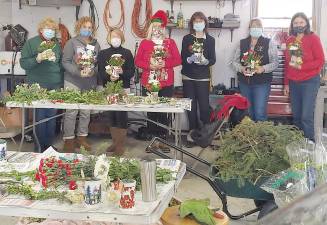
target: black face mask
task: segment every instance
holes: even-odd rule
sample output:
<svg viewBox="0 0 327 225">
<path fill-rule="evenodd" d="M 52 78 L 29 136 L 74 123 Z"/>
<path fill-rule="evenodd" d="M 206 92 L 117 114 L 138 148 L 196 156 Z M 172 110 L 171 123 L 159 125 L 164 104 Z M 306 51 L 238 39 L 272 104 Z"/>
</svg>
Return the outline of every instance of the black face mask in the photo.
<svg viewBox="0 0 327 225">
<path fill-rule="evenodd" d="M 295 35 L 299 34 L 304 33 L 307 27 L 308 26 L 295 26 L 297 27 L 293 27 L 293 31 Z"/>
</svg>

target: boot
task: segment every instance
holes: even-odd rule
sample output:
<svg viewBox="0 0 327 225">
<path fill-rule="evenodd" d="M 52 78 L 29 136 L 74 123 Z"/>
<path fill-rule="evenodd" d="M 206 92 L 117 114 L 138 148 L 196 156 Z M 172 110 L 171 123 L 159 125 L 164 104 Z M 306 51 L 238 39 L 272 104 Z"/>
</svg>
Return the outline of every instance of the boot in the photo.
<svg viewBox="0 0 327 225">
<path fill-rule="evenodd" d="M 110 132 L 112 139 L 112 144 L 108 147 L 106 151 L 109 152 L 114 152 L 116 148 L 117 140 L 116 141 L 117 137 L 117 129 L 119 128 L 114 127 L 110 127 Z"/>
<path fill-rule="evenodd" d="M 75 148 L 78 146 L 76 146 L 76 142 L 75 138 L 73 139 L 65 139 L 64 141 L 63 152 L 68 153 L 73 153 L 75 152 Z"/>
<path fill-rule="evenodd" d="M 113 138 L 115 141 L 115 147 L 114 154 L 115 156 L 119 156 L 123 155 L 125 151 L 124 148 L 127 133 L 127 129 L 120 128 L 116 128 L 115 134 L 115 138 Z"/>
<path fill-rule="evenodd" d="M 81 147 L 83 146 L 87 151 L 90 151 L 91 149 L 91 145 L 87 142 L 86 137 L 87 136 L 78 136 L 77 139 L 78 146 Z"/>
</svg>

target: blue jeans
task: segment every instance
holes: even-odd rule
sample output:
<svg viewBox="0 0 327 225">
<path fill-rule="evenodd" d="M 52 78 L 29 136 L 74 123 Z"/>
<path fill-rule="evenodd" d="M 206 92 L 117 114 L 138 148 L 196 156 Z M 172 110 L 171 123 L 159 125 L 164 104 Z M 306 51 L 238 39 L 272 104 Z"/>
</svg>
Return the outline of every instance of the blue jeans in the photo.
<svg viewBox="0 0 327 225">
<path fill-rule="evenodd" d="M 52 145 L 55 137 L 56 125 L 56 119 L 52 119 L 48 121 L 37 125 L 36 128 L 36 133 L 41 149 L 42 153 L 48 147 Z M 36 121 L 38 121 L 55 116 L 57 113 L 57 109 L 36 109 L 35 115 L 36 117 Z"/>
<path fill-rule="evenodd" d="M 289 80 L 290 95 L 292 112 L 293 116 L 293 121 L 294 125 L 303 130 L 305 137 L 311 140 L 315 141 L 314 126 L 314 112 L 317 94 L 320 86 L 320 76 L 318 75 L 308 80 L 297 82 Z"/>
<path fill-rule="evenodd" d="M 247 98 L 250 103 L 249 113 L 252 120 L 255 121 L 266 121 L 267 119 L 267 108 L 269 96 L 271 88 L 270 83 L 256 84 L 249 84 L 241 83 L 240 81 L 239 86 L 242 95 Z"/>
</svg>

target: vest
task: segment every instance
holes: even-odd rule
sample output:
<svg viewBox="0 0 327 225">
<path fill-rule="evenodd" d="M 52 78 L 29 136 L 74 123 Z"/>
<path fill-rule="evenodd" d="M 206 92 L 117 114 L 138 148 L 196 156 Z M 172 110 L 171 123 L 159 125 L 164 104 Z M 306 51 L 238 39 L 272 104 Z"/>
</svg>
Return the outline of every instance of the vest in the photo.
<svg viewBox="0 0 327 225">
<path fill-rule="evenodd" d="M 244 76 L 244 74 L 237 72 L 238 77 L 238 81 L 247 84 L 257 84 L 270 83 L 272 80 L 272 73 L 255 74 L 252 76 Z M 261 36 L 258 40 L 256 46 L 255 44 L 254 51 L 258 53 L 257 54 L 261 56 L 261 61 L 260 66 L 264 65 L 269 64 L 269 53 L 268 55 L 269 45 L 270 39 L 266 38 L 265 38 Z M 249 38 L 243 39 L 240 42 L 240 61 L 243 66 L 245 65 L 241 61 L 243 54 L 250 50 L 251 38 L 252 37 L 247 37 Z"/>
</svg>

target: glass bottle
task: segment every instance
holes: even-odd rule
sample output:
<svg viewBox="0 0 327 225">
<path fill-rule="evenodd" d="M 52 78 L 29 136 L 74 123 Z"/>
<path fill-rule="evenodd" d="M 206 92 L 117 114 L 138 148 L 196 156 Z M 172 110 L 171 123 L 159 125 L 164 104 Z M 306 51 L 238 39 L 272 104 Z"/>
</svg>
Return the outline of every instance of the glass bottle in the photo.
<svg viewBox="0 0 327 225">
<path fill-rule="evenodd" d="M 180 7 L 177 17 L 177 27 L 182 28 L 184 28 L 184 19 L 182 11 L 182 3 L 180 3 Z"/>
</svg>

